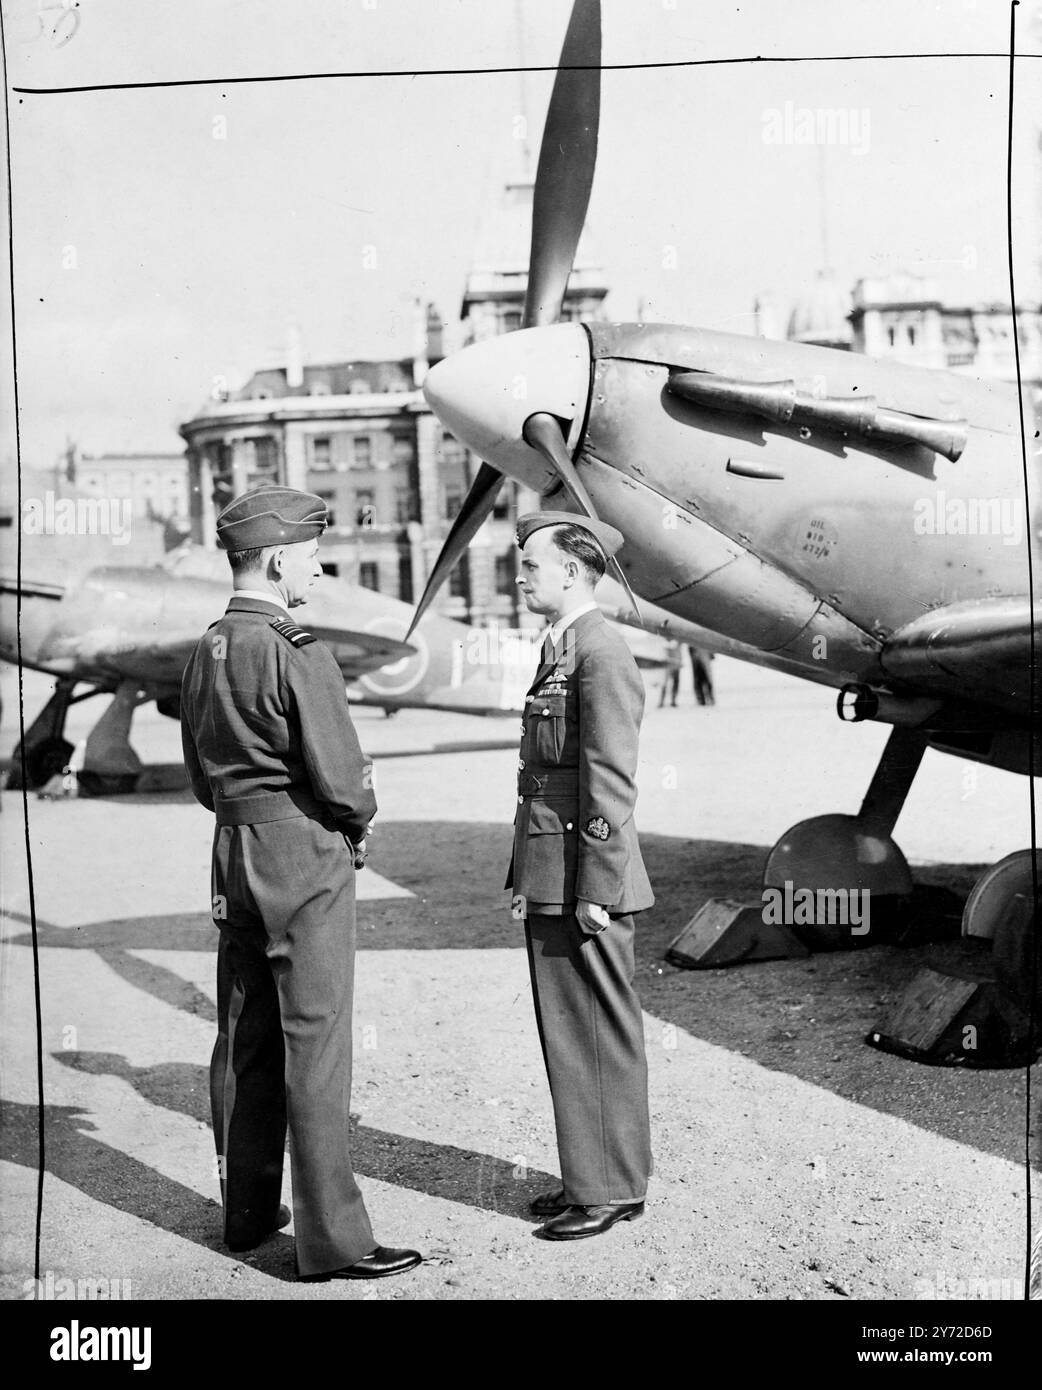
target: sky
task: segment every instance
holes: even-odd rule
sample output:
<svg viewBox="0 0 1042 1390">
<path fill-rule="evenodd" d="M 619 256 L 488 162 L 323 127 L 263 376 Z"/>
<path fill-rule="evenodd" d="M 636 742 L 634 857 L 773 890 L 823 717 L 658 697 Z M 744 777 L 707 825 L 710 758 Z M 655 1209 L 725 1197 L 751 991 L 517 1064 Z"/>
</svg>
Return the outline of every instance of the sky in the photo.
<svg viewBox="0 0 1042 1390">
<path fill-rule="evenodd" d="M 129 0 L 80 0 L 72 18 L 53 0 L 2 0 L 8 85 L 17 359 L 23 465 L 49 467 L 68 437 L 86 452 L 180 449 L 177 425 L 200 409 L 216 376 L 238 386 L 257 367 L 283 363 L 289 323 L 299 326 L 307 362 L 410 354 L 414 300 L 433 300 L 447 318 L 457 312 L 483 206 L 521 166 L 520 117 L 536 150 L 553 74 L 425 75 L 420 69 L 554 65 L 570 9 L 565 0 Z M 742 63 L 604 72 L 599 157 L 587 226 L 612 291 L 605 306 L 612 319 L 650 318 L 751 333 L 755 296 L 769 293 L 787 308 L 822 265 L 822 177 L 831 266 L 842 283 L 903 270 L 932 277 L 949 302 L 1008 301 L 1006 202 L 1009 6 L 1002 0 L 874 0 L 754 0 L 736 7 L 698 0 L 604 0 L 604 64 L 750 59 Z M 1040 299 L 1042 60 L 1023 56 L 1015 66 L 1014 243 L 1019 300 Z M 0 309 L 0 466 L 14 467 L 9 304 Z M 785 144 L 800 110 L 844 112 L 847 143 Z M 44 95 L 13 89 L 216 78 L 214 85 Z M 1042 54 L 1042 0 L 1018 6 L 1018 52 Z M 818 56 L 942 54 L 856 61 L 808 61 Z M 405 76 L 315 77 L 322 73 L 391 71 Z"/>
</svg>

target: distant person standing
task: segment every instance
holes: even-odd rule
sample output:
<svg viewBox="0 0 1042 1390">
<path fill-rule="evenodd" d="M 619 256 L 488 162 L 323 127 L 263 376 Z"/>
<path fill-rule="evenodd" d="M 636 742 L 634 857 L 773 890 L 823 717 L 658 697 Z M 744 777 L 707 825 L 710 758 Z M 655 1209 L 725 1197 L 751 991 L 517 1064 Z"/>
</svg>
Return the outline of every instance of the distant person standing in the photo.
<svg viewBox="0 0 1042 1390">
<path fill-rule="evenodd" d="M 659 708 L 664 707 L 668 693 L 671 706 L 676 707 L 679 690 L 683 655 L 682 643 L 677 642 L 669 642 L 664 657 L 663 678 L 659 703 Z"/>
<path fill-rule="evenodd" d="M 716 704 L 710 667 L 713 660 L 713 653 L 695 646 L 689 646 L 696 700 L 698 704 L 703 706 Z"/>
<path fill-rule="evenodd" d="M 182 742 L 186 767 L 195 797 L 217 816 L 212 855 L 213 916 L 220 931 L 217 966 L 218 1036 L 211 1063 L 211 1100 L 227 1245 L 233 1251 L 251 1250 L 291 1219 L 279 1203 L 288 1123 L 298 1272 L 301 1279 L 374 1278 L 402 1273 L 421 1262 L 418 1252 L 377 1245 L 349 1156 L 355 933 L 355 871 L 365 866 L 367 828 L 377 808 L 369 769 L 350 717 L 342 673 L 328 648 L 289 618 L 321 575 L 317 542 L 328 521 L 325 503 L 315 495 L 267 484 L 236 497 L 217 517 L 218 540 L 229 556 L 235 590 L 225 615 L 204 634 L 186 666 L 181 691 Z"/>
</svg>

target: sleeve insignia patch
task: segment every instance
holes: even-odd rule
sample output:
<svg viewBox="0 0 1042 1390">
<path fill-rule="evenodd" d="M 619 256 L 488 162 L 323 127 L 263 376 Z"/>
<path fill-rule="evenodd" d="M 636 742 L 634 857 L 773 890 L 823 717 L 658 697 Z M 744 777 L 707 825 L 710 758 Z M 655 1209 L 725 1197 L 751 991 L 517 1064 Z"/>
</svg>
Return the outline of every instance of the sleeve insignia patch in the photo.
<svg viewBox="0 0 1042 1390">
<path fill-rule="evenodd" d="M 586 828 L 587 833 L 602 841 L 606 841 L 609 837 L 610 833 L 610 828 L 605 819 L 599 816 L 588 821 Z"/>
<path fill-rule="evenodd" d="M 301 647 L 317 640 L 313 635 L 287 619 L 271 619 L 271 627 L 296 647 Z"/>
</svg>

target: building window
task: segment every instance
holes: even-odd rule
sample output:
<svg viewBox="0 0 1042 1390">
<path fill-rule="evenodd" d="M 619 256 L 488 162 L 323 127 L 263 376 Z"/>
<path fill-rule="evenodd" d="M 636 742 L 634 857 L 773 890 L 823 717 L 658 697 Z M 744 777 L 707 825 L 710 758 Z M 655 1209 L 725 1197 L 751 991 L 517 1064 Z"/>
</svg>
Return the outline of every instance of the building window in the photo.
<svg viewBox="0 0 1042 1390">
<path fill-rule="evenodd" d="M 336 562 L 321 562 L 321 566 L 323 573 L 335 578 L 339 576 L 339 564 Z"/>
<path fill-rule="evenodd" d="M 375 495 L 373 491 L 368 489 L 360 489 L 355 492 L 356 506 L 355 524 L 358 528 L 370 528 L 374 523 L 376 510 L 375 505 Z"/>
<path fill-rule="evenodd" d="M 237 442 L 236 448 L 243 467 L 246 486 L 253 487 L 263 483 L 277 481 L 278 461 L 278 452 L 275 440 L 270 437 L 243 438 Z"/>
<path fill-rule="evenodd" d="M 412 440 L 406 436 L 395 436 L 393 442 L 393 462 L 398 463 L 411 463 L 415 456 L 415 452 Z"/>
<path fill-rule="evenodd" d="M 378 592 L 378 564 L 374 561 L 362 561 L 359 566 L 359 584 L 363 587 Z"/>
<path fill-rule="evenodd" d="M 460 598 L 469 603 L 469 575 L 467 569 L 467 559 L 465 555 L 451 572 L 449 578 L 449 592 L 452 597 Z"/>
<path fill-rule="evenodd" d="M 521 311 L 509 309 L 503 313 L 502 320 L 502 332 L 508 332 L 518 330 L 521 325 Z"/>
<path fill-rule="evenodd" d="M 908 330 L 908 337 L 909 345 L 913 347 L 915 346 L 916 338 L 916 331 L 914 325 L 909 325 Z"/>
<path fill-rule="evenodd" d="M 514 593 L 517 570 L 514 554 L 510 553 L 503 555 L 497 556 L 495 562 L 495 580 L 497 594 L 508 595 Z"/>
<path fill-rule="evenodd" d="M 396 491 L 396 520 L 399 525 L 406 525 L 415 518 L 412 489 L 399 487 Z"/>
<path fill-rule="evenodd" d="M 328 525 L 332 527 L 336 525 L 335 510 L 333 504 L 335 497 L 335 493 L 330 490 L 317 489 L 315 494 L 323 500 L 326 504 Z"/>
<path fill-rule="evenodd" d="M 372 394 L 372 389 L 369 382 L 360 378 L 356 378 L 351 381 L 349 388 L 349 394 L 355 395 L 368 394 Z"/>
<path fill-rule="evenodd" d="M 895 327 L 892 325 L 887 328 L 888 339 L 890 346 L 895 346 L 896 334 Z"/>
<path fill-rule="evenodd" d="M 440 448 L 442 459 L 447 463 L 453 463 L 464 464 L 466 455 L 464 447 L 449 432 L 443 432 Z"/>
<path fill-rule="evenodd" d="M 400 552 L 398 562 L 399 601 L 406 603 L 412 603 L 414 598 L 411 558 L 407 552 Z"/>
<path fill-rule="evenodd" d="M 317 470 L 328 471 L 332 468 L 331 438 L 327 436 L 316 436 L 311 439 L 311 467 Z"/>
<path fill-rule="evenodd" d="M 368 435 L 355 435 L 353 442 L 353 462 L 355 467 L 359 468 L 371 466 L 372 455 L 371 440 Z"/>
<path fill-rule="evenodd" d="M 461 510 L 464 496 L 462 488 L 451 484 L 447 484 L 444 493 L 444 502 L 443 515 L 445 520 L 453 520 Z"/>
</svg>

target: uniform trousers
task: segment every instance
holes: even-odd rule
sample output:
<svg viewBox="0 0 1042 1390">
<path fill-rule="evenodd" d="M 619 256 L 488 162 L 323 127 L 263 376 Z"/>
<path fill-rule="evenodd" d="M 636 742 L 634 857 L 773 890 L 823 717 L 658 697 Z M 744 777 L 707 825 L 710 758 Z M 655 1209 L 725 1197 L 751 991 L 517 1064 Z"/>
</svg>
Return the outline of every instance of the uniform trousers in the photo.
<svg viewBox="0 0 1042 1390">
<path fill-rule="evenodd" d="M 585 935 L 573 912 L 557 915 L 530 913 L 526 918 L 526 935 L 536 1017 L 554 1108 L 562 1182 L 566 1198 L 576 1206 L 643 1200 L 652 1167 L 646 1061 L 641 1005 L 634 989 L 634 924 L 632 914 L 613 916 L 602 933 Z"/>
<path fill-rule="evenodd" d="M 220 934 L 217 969 L 219 1030 L 211 1064 L 211 1102 L 224 1205 L 226 1239 L 234 1240 L 268 1228 L 278 1210 L 288 1123 L 298 1273 L 321 1274 L 354 1263 L 377 1247 L 351 1164 L 349 1120 L 355 939 L 355 894 L 353 856 L 341 833 L 316 819 L 301 816 L 265 824 L 217 827 L 213 844 L 212 885 Z"/>
</svg>

